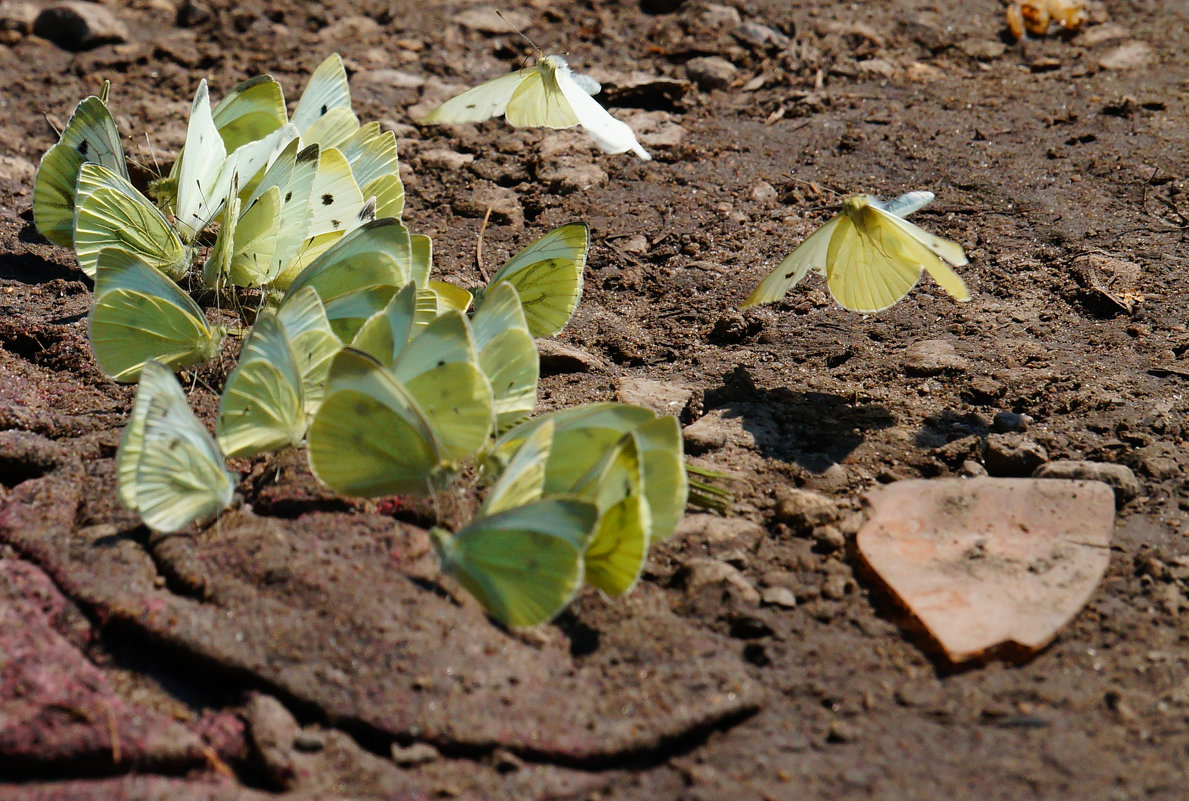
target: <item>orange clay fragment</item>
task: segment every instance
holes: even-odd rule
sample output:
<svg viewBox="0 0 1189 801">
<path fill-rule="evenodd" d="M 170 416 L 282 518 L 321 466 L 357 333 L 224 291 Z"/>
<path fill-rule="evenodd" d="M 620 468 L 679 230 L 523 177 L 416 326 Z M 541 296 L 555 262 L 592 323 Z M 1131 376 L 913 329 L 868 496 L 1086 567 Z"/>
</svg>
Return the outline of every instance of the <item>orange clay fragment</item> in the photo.
<svg viewBox="0 0 1189 801">
<path fill-rule="evenodd" d="M 1092 481 L 981 478 L 901 481 L 877 489 L 866 495 L 871 507 L 868 520 L 856 535 L 860 556 L 935 639 L 952 663 L 993 655 L 993 648 L 1013 657 L 1029 656 L 1047 645 L 1089 600 L 1108 566 L 1115 509 L 1114 492 L 1104 483 Z"/>
<path fill-rule="evenodd" d="M 1026 33 L 1036 36 L 1044 36 L 1048 34 L 1052 24 L 1056 23 L 1060 28 L 1071 31 L 1076 30 L 1087 20 L 1087 14 L 1084 0 L 1013 0 L 1006 9 L 1007 24 L 1014 38 L 1018 40 L 1024 37 Z"/>
</svg>

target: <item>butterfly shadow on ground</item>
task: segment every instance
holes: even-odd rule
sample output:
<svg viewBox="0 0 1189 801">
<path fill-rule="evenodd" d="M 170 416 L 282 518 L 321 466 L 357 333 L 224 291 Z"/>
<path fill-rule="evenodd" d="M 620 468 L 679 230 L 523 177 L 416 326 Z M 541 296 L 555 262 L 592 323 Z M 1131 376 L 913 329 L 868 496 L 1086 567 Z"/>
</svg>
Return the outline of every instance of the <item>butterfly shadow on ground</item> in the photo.
<svg viewBox="0 0 1189 801">
<path fill-rule="evenodd" d="M 42 258 L 33 252 L 6 253 L 0 260 L 0 280 L 16 281 L 25 285 L 44 284 L 57 280 L 90 283 L 83 272 L 74 265 L 67 266 Z M 21 232 L 19 237 L 22 242 L 31 243 L 45 243 L 30 222 Z"/>
<path fill-rule="evenodd" d="M 788 388 L 762 389 L 756 387 L 746 369 L 740 366 L 725 378 L 721 387 L 706 391 L 704 401 L 705 414 L 715 413 L 724 420 L 736 418 L 761 455 L 793 463 L 814 474 L 823 473 L 833 465 L 841 462 L 863 442 L 864 432 L 892 427 L 896 422 L 895 417 L 883 405 L 858 403 L 849 397 L 819 392 L 800 392 Z M 694 454 L 698 449 L 687 435 L 687 445 Z"/>
</svg>

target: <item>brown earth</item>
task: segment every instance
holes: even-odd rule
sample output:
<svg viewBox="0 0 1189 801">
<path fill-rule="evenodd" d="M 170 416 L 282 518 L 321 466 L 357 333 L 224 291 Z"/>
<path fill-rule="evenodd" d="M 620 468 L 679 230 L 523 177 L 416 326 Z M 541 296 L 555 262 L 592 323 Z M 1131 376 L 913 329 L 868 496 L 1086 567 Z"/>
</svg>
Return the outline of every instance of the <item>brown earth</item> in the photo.
<svg viewBox="0 0 1189 801">
<path fill-rule="evenodd" d="M 102 4 L 127 26 L 129 41 L 76 52 L 25 32 L 28 4 L 1 4 L 3 92 L 0 233 L 0 792 L 4 798 L 283 798 L 918 799 L 985 798 L 1184 799 L 1189 771 L 1189 490 L 1186 486 L 1186 169 L 1186 5 L 1178 0 L 1106 1 L 1081 33 L 1009 45 L 1000 1 L 859 3 L 532 2 L 503 7 L 546 52 L 561 51 L 605 83 L 604 100 L 637 127 L 655 162 L 598 154 L 579 133 L 510 129 L 501 121 L 447 130 L 412 127 L 410 108 L 511 68 L 528 49 L 515 34 L 460 24 L 465 2 L 191 3 L 133 0 Z M 580 353 L 552 359 L 541 393 L 543 408 L 621 397 L 679 411 L 698 462 L 736 473 L 736 518 L 693 517 L 651 556 L 644 582 L 620 604 L 587 594 L 553 626 L 518 636 L 502 632 L 438 576 L 416 508 L 332 499 L 314 485 L 299 455 L 239 464 L 246 503 L 203 534 L 152 542 L 115 500 L 112 458 L 133 391 L 105 380 L 89 357 L 85 319 L 91 289 L 67 252 L 44 243 L 30 225 L 32 169 L 75 103 L 109 78 L 127 152 L 151 175 L 180 143 L 192 90 L 205 75 L 219 94 L 249 75 L 272 71 L 293 99 L 313 66 L 332 50 L 347 59 L 359 114 L 397 130 L 410 200 L 405 221 L 434 237 L 440 274 L 470 284 L 482 213 L 496 206 L 483 246 L 490 265 L 555 225 L 582 218 L 594 229 L 584 302 L 560 340 Z M 1119 508 L 1109 570 L 1091 602 L 1051 646 L 1029 660 L 950 670 L 858 563 L 852 545 L 865 488 L 903 478 L 1019 473 L 1060 458 L 1132 467 L 1140 493 Z M 891 311 L 867 317 L 838 309 L 815 277 L 774 306 L 739 314 L 739 302 L 784 254 L 837 209 L 837 198 L 815 187 L 888 196 L 926 187 L 939 197 L 916 221 L 966 246 L 973 302 L 958 306 L 927 280 Z M 830 501 L 808 510 L 787 488 L 813 489 Z M 209 421 L 215 395 L 199 388 L 193 396 Z M 199 371 L 199 384 L 218 385 L 225 365 Z M 731 62 L 736 72 L 695 61 L 711 55 Z"/>
</svg>

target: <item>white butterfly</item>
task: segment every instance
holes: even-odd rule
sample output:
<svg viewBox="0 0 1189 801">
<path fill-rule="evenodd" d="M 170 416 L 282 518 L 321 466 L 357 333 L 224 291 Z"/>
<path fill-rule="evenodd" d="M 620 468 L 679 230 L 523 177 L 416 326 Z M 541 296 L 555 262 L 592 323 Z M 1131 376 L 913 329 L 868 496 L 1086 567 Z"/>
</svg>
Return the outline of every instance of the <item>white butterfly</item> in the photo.
<svg viewBox="0 0 1189 801">
<path fill-rule="evenodd" d="M 476 122 L 503 115 L 512 126 L 564 128 L 580 125 L 605 153 L 622 153 L 630 150 L 643 160 L 651 160 L 651 156 L 639 144 L 630 126 L 610 115 L 592 96 L 601 90 L 600 84 L 587 76 L 573 73 L 562 55 L 542 56 L 535 66 L 519 70 L 483 83 L 442 104 L 420 122 L 428 124 Z"/>
</svg>

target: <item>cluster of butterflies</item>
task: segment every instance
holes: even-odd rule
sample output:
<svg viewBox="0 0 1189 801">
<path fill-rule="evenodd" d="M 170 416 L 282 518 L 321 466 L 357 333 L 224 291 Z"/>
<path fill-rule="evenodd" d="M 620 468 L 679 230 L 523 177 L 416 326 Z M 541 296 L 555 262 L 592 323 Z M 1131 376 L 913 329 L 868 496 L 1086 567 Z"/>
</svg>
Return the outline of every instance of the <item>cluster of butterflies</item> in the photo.
<svg viewBox="0 0 1189 801">
<path fill-rule="evenodd" d="M 405 227 L 394 136 L 355 118 L 341 60 L 334 55 L 317 68 L 290 118 L 278 83 L 268 75 L 247 81 L 212 108 L 204 80 L 195 94 L 184 147 L 171 173 L 143 194 L 131 184 L 106 91 L 81 102 L 39 168 L 34 189 L 34 221 L 49 241 L 76 249 L 80 266 L 96 283 L 88 327 L 97 363 L 114 380 L 140 383 L 117 453 L 118 498 L 156 532 L 171 533 L 218 514 L 233 502 L 238 478 L 225 461 L 305 445 L 313 474 L 337 492 L 359 496 L 437 493 L 472 465 L 490 489 L 478 515 L 460 532 L 433 531 L 443 566 L 505 625 L 529 626 L 556 616 L 585 581 L 616 596 L 635 584 L 651 542 L 671 534 L 684 510 L 688 489 L 678 422 L 623 403 L 579 407 L 528 420 L 536 405 L 539 360 L 534 338 L 554 335 L 567 324 L 581 297 L 590 230 L 584 223 L 565 224 L 528 245 L 474 292 L 431 278 L 432 242 Z M 231 331 L 212 323 L 184 285 L 216 300 L 258 298 L 236 365 L 224 383 L 213 437 L 195 415 L 174 372 L 216 358 Z"/>
</svg>

